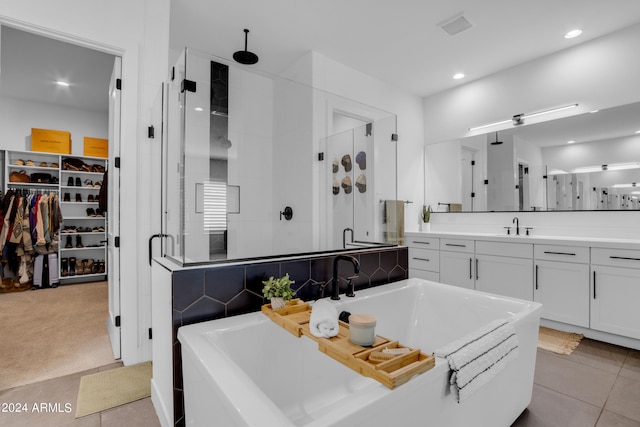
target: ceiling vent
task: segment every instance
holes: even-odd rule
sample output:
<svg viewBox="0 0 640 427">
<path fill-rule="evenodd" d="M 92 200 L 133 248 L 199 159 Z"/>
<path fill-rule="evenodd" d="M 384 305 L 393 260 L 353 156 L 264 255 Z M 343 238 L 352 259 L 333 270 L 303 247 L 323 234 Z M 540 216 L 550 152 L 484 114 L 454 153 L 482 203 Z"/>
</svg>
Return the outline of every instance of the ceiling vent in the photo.
<svg viewBox="0 0 640 427">
<path fill-rule="evenodd" d="M 439 25 L 445 32 L 451 36 L 454 36 L 474 26 L 462 15 L 458 17 L 440 24 Z"/>
</svg>

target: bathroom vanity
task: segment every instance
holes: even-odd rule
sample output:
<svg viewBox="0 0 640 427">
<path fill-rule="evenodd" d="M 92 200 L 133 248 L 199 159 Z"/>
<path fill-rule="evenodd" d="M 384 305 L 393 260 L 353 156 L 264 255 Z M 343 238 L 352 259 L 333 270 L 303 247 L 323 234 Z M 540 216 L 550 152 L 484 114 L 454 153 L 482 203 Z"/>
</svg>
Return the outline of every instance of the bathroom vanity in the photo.
<svg viewBox="0 0 640 427">
<path fill-rule="evenodd" d="M 579 332 L 588 337 L 640 350 L 640 310 L 636 307 L 640 297 L 640 240 L 620 239 L 485 234 L 474 233 L 433 232 L 429 233 L 406 233 L 406 243 L 409 248 L 409 277 L 422 278 L 456 286 L 543 303 L 542 324 L 558 329 Z"/>
</svg>

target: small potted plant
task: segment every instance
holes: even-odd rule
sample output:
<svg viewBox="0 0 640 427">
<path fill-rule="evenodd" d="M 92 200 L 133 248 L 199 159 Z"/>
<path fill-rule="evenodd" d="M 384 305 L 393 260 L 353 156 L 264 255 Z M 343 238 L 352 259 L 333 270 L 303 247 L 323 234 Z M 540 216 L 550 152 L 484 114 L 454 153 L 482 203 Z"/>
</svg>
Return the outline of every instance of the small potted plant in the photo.
<svg viewBox="0 0 640 427">
<path fill-rule="evenodd" d="M 423 205 L 422 213 L 421 218 L 422 216 L 422 231 L 430 232 L 430 222 L 431 206 L 429 205 Z"/>
<path fill-rule="evenodd" d="M 265 298 L 270 298 L 272 309 L 276 310 L 284 307 L 287 301 L 291 300 L 295 295 L 295 291 L 291 289 L 291 284 L 296 283 L 290 279 L 288 273 L 277 279 L 272 276 L 266 281 L 262 282 L 264 286 L 262 291 Z"/>
</svg>

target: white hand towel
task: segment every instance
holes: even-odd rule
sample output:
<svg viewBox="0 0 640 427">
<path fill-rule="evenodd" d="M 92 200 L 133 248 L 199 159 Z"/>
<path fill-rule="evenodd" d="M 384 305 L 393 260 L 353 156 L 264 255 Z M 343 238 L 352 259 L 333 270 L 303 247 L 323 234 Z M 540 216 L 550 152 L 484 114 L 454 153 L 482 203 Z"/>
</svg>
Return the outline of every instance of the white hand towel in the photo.
<svg viewBox="0 0 640 427">
<path fill-rule="evenodd" d="M 336 336 L 339 332 L 338 314 L 334 305 L 328 301 L 323 299 L 315 302 L 312 307 L 309 326 L 311 332 L 314 336 L 328 338 Z"/>
</svg>

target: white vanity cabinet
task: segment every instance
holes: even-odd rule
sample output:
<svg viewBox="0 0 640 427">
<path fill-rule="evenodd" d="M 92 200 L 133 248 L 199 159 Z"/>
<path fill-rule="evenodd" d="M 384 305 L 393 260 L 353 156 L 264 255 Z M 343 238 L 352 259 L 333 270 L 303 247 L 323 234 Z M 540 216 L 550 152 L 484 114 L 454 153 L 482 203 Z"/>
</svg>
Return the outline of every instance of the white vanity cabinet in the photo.
<svg viewBox="0 0 640 427">
<path fill-rule="evenodd" d="M 469 289 L 475 289 L 474 268 L 475 257 L 474 252 L 475 244 L 474 240 L 463 239 L 440 238 L 440 282 Z"/>
<path fill-rule="evenodd" d="M 589 312 L 590 308 L 589 293 L 590 280 L 589 275 L 589 248 L 573 246 L 536 244 L 534 248 L 535 267 L 534 278 L 534 300 L 543 304 L 543 310 L 542 317 L 546 319 L 589 328 Z"/>
<path fill-rule="evenodd" d="M 591 317 L 590 328 L 640 340 L 640 310 L 638 306 L 640 301 L 640 250 L 597 248 L 591 248 L 591 293 L 590 297 Z"/>
<path fill-rule="evenodd" d="M 528 300 L 533 300 L 533 245 L 528 243 L 514 243 L 486 241 L 475 241 L 475 289 L 500 295 Z"/>
<path fill-rule="evenodd" d="M 440 281 L 439 266 L 439 238 L 435 238 L 420 236 L 407 236 L 407 241 L 409 256 L 409 277 L 419 278 L 438 282 Z"/>
</svg>

